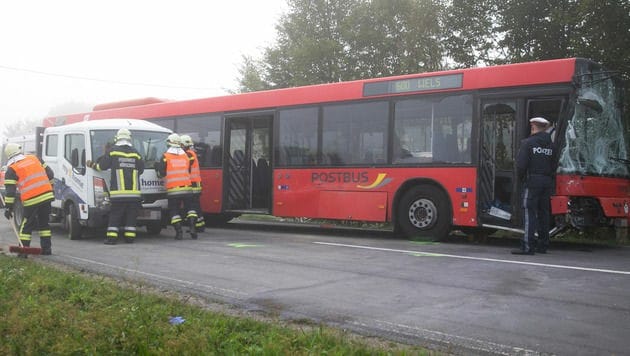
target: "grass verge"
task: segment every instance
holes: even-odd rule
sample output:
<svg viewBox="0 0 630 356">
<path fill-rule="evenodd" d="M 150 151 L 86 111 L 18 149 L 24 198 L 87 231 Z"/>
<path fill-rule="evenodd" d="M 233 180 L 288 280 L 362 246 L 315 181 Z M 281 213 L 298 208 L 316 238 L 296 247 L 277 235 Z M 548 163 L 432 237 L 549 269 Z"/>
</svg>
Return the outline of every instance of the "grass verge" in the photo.
<svg viewBox="0 0 630 356">
<path fill-rule="evenodd" d="M 433 354 L 423 350 L 384 341 L 374 342 L 341 331 L 320 326 L 306 325 L 302 327 L 263 322 L 252 318 L 228 316 L 180 301 L 176 298 L 149 292 L 140 288 L 125 288 L 108 278 L 61 270 L 29 260 L 0 255 L 0 355 L 60 354 L 67 355 L 102 354 L 127 355 L 239 355 L 243 354 L 284 355 L 311 355 L 315 354 L 348 355 L 400 355 Z"/>
</svg>

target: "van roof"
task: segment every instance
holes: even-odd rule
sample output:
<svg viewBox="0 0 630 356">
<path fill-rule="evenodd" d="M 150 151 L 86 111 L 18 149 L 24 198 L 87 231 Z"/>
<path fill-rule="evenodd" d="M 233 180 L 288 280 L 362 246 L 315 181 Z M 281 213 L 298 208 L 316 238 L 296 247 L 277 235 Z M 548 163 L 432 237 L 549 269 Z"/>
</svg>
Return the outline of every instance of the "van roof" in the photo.
<svg viewBox="0 0 630 356">
<path fill-rule="evenodd" d="M 69 129 L 88 130 L 110 130 L 112 129 L 117 130 L 121 128 L 127 128 L 131 130 L 142 130 L 166 132 L 168 133 L 172 132 L 171 130 L 153 123 L 145 120 L 129 119 L 119 118 L 121 119 L 104 119 L 100 120 L 86 121 L 65 125 L 46 128 L 46 131 L 64 131 Z"/>
</svg>

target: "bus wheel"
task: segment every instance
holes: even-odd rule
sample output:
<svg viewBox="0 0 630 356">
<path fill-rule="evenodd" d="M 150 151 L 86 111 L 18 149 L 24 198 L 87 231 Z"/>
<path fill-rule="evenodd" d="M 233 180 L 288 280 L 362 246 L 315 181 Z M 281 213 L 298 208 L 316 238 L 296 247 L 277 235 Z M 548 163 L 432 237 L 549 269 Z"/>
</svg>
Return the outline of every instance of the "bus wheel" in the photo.
<svg viewBox="0 0 630 356">
<path fill-rule="evenodd" d="M 67 206 L 67 211 L 65 217 L 64 227 L 68 233 L 68 237 L 72 240 L 77 240 L 81 238 L 82 228 L 79 222 L 79 216 L 77 208 L 75 204 L 71 203 Z"/>
<path fill-rule="evenodd" d="M 448 197 L 435 187 L 426 185 L 421 185 L 413 188 L 404 194 L 400 202 L 398 213 L 398 223 L 403 233 L 408 237 L 412 239 L 429 240 L 440 240 L 446 238 L 451 228 L 451 219 L 449 210 Z"/>
</svg>

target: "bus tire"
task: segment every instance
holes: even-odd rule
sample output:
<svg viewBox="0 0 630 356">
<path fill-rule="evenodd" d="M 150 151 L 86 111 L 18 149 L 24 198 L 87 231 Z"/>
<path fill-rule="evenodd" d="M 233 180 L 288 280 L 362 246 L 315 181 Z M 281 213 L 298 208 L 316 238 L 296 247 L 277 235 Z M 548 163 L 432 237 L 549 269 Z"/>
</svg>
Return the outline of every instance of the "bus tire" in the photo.
<svg viewBox="0 0 630 356">
<path fill-rule="evenodd" d="M 79 216 L 77 208 L 75 204 L 69 202 L 67 209 L 65 217 L 64 226 L 68 234 L 69 240 L 77 240 L 81 238 L 82 232 L 82 227 L 79 222 Z"/>
<path fill-rule="evenodd" d="M 429 240 L 441 240 L 447 237 L 451 229 L 451 217 L 449 199 L 440 189 L 433 186 L 425 185 L 420 185 L 412 188 L 404 194 L 400 202 L 398 213 L 398 223 L 402 232 L 410 239 Z"/>
</svg>

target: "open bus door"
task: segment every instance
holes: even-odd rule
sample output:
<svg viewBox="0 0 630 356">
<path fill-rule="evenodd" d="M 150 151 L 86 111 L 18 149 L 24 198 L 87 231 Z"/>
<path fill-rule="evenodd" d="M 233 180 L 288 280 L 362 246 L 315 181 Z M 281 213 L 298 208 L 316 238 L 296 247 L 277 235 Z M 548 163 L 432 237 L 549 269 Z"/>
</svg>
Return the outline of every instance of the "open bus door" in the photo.
<svg viewBox="0 0 630 356">
<path fill-rule="evenodd" d="M 480 186 L 479 196 L 480 220 L 484 226 L 499 227 L 521 226 L 521 208 L 518 202 L 517 180 L 515 165 L 517 142 L 517 100 L 513 99 L 482 100 L 479 182 Z"/>
<path fill-rule="evenodd" d="M 226 204 L 225 211 L 234 212 L 271 213 L 271 160 L 272 154 L 271 141 L 273 114 L 251 114 L 253 115 L 226 116 L 225 144 L 226 142 L 225 156 L 223 161 L 224 169 L 225 195 L 224 200 Z"/>
<path fill-rule="evenodd" d="M 517 107 L 517 99 L 482 100 L 480 157 L 479 174 L 479 192 L 480 220 L 482 225 L 486 227 L 517 231 L 522 231 L 523 221 L 521 194 L 522 187 L 516 172 L 516 158 L 521 140 L 530 135 L 529 118 L 533 117 L 542 116 L 554 123 L 564 114 L 566 99 L 558 96 L 528 98 L 519 101 L 525 105 L 524 116 L 519 114 Z"/>
</svg>

